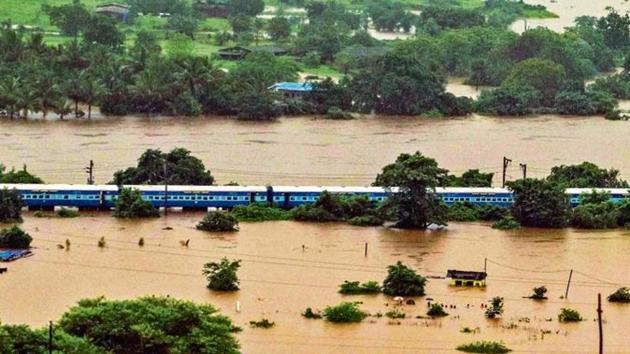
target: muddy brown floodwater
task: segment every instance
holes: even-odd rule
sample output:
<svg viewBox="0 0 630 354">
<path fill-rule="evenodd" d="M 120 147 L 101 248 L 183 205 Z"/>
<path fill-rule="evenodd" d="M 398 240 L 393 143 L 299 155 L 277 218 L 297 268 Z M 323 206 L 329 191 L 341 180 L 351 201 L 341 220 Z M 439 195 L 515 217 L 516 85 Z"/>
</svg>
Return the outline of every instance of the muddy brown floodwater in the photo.
<svg viewBox="0 0 630 354">
<path fill-rule="evenodd" d="M 444 167 L 457 174 L 474 167 L 489 172 L 500 172 L 503 155 L 515 161 L 508 171 L 508 178 L 517 178 L 520 174 L 517 163 L 527 163 L 530 176 L 545 176 L 553 166 L 589 160 L 602 166 L 620 169 L 625 179 L 630 179 L 630 122 L 612 122 L 599 117 L 576 117 L 542 116 L 523 118 L 499 118 L 474 116 L 462 118 L 436 120 L 405 117 L 368 117 L 347 121 L 334 121 L 309 117 L 284 118 L 268 123 L 242 122 L 225 118 L 208 117 L 192 118 L 156 118 L 134 117 L 94 119 L 90 121 L 0 120 L 0 163 L 19 168 L 25 163 L 31 171 L 51 183 L 84 183 L 86 178 L 83 169 L 90 159 L 94 160 L 97 183 L 107 183 L 116 170 L 134 165 L 141 153 L 150 148 L 170 149 L 176 147 L 186 147 L 202 160 L 217 178 L 218 183 L 238 182 L 242 184 L 307 185 L 369 185 L 384 165 L 393 161 L 399 153 L 419 151 L 436 159 Z M 465 94 L 474 95 L 474 89 L 451 86 Z"/>
<path fill-rule="evenodd" d="M 594 353 L 597 347 L 596 296 L 599 291 L 604 297 L 623 284 L 630 285 L 630 231 L 579 232 L 570 230 L 528 230 L 516 232 L 499 232 L 484 224 L 452 224 L 447 231 L 433 232 L 394 231 L 382 228 L 358 228 L 342 224 L 313 224 L 289 222 L 243 223 L 240 233 L 215 235 L 197 231 L 192 227 L 203 215 L 196 213 L 172 213 L 166 218 L 141 221 L 121 221 L 101 213 L 73 219 L 49 219 L 26 216 L 23 227 L 34 237 L 35 256 L 8 264 L 9 271 L 0 277 L 0 318 L 3 323 L 26 323 L 40 327 L 57 318 L 80 298 L 104 295 L 115 300 L 151 294 L 161 294 L 215 305 L 245 330 L 237 335 L 245 353 L 401 353 L 405 352 L 450 353 L 459 344 L 476 340 L 501 340 L 518 352 L 563 353 Z M 340 325 L 302 318 L 300 314 L 306 307 L 320 309 L 343 300 L 364 302 L 361 308 L 374 314 L 388 312 L 394 306 L 384 295 L 347 297 L 337 294 L 337 286 L 345 280 L 383 280 L 386 266 L 400 259 L 425 275 L 443 276 L 449 268 L 483 270 L 484 258 L 488 258 L 488 287 L 484 290 L 449 287 L 445 279 L 429 279 L 426 296 L 455 308 L 447 308 L 450 316 L 439 320 L 415 319 L 417 315 L 425 315 L 427 298 L 418 298 L 415 306 L 405 305 L 401 309 L 408 317 L 401 320 L 370 317 L 360 324 Z M 205 262 L 224 257 L 242 259 L 241 291 L 231 294 L 218 294 L 207 290 L 200 271 Z M 604 302 L 606 353 L 630 353 L 630 307 Z M 485 319 L 480 305 L 494 296 L 504 296 L 506 305 L 503 319 L 491 321 Z M 557 316 L 562 306 L 580 310 L 586 321 L 576 324 L 559 324 Z M 548 286 L 550 299 L 544 303 L 521 298 L 530 294 L 533 286 Z M 276 322 L 276 327 L 266 330 L 249 328 L 247 323 L 264 317 Z M 570 268 L 575 270 L 568 299 L 562 299 Z M 57 249 L 67 238 L 72 243 L 69 251 Z M 106 237 L 107 248 L 97 248 L 97 239 Z M 181 247 L 179 240 L 191 239 L 189 248 Z M 473 334 L 461 333 L 465 326 L 478 331 Z M 141 236 L 147 243 L 141 248 L 136 244 Z M 363 256 L 365 241 L 369 245 L 367 258 Z M 236 312 L 235 303 L 241 302 L 241 312 Z"/>
</svg>

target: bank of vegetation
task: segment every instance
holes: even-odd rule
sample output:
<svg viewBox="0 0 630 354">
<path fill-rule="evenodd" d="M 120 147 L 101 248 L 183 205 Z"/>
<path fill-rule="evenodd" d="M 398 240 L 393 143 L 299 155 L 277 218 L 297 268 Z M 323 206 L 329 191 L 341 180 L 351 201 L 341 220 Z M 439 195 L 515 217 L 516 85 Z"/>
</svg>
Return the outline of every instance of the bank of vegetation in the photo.
<svg viewBox="0 0 630 354">
<path fill-rule="evenodd" d="M 0 108 L 7 117 L 25 117 L 36 111 L 45 117 L 52 112 L 61 117 L 91 115 L 92 106 L 99 106 L 102 113 L 110 115 L 151 114 L 194 116 L 205 114 L 231 115 L 250 120 L 267 120 L 281 115 L 328 114 L 332 117 L 346 116 L 347 112 L 395 115 L 457 116 L 477 112 L 502 115 L 524 115 L 534 113 L 551 113 L 584 115 L 605 114 L 611 118 L 621 118 L 616 109 L 617 99 L 628 97 L 627 70 L 586 86 L 585 81 L 622 64 L 630 45 L 630 18 L 611 10 L 604 18 L 581 17 L 563 34 L 536 27 L 518 36 L 507 28 L 517 17 L 552 17 L 543 7 L 505 0 L 489 0 L 467 9 L 457 1 L 445 3 L 432 0 L 424 3 L 420 15 L 411 13 L 407 2 L 389 1 L 331 2 L 313 1 L 306 4 L 306 12 L 298 19 L 281 12 L 270 19 L 256 18 L 264 9 L 264 2 L 229 1 L 230 18 L 221 22 L 219 31 L 200 16 L 208 3 L 201 1 L 192 6 L 184 1 L 129 0 L 132 6 L 128 24 L 120 24 L 109 18 L 92 12 L 80 2 L 58 6 L 47 5 L 42 8 L 44 17 L 68 39 L 62 43 L 48 44 L 44 33 L 16 28 L 7 22 L 0 30 Z M 300 99 L 287 98 L 268 88 L 276 82 L 295 81 L 307 67 L 320 77 L 312 80 L 313 90 Z M 477 102 L 446 92 L 447 77 L 452 75 L 465 76 L 470 85 L 489 85 L 497 88 L 484 91 Z M 416 37 L 402 41 L 379 41 L 366 31 L 370 22 L 379 30 L 404 32 L 416 28 Z M 251 52 L 241 61 L 225 61 L 212 54 L 220 47 L 230 45 L 251 48 Z M 275 56 L 273 48 L 281 48 L 290 55 Z M 169 19 L 156 18 L 159 13 L 170 13 Z M 197 53 L 200 45 L 212 52 Z M 324 79 L 332 73 L 336 80 Z"/>
</svg>

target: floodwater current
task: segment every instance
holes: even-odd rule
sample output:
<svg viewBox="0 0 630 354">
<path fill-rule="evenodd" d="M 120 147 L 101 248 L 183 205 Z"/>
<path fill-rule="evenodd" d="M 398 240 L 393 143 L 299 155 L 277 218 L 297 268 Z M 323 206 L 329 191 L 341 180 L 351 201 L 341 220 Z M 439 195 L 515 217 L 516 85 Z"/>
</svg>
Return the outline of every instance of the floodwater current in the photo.
<svg viewBox="0 0 630 354">
<path fill-rule="evenodd" d="M 28 213 L 23 226 L 33 236 L 34 256 L 8 264 L 9 271 L 0 277 L 0 318 L 3 323 L 26 323 L 40 327 L 57 318 L 79 299 L 103 295 L 114 300 L 156 294 L 213 304 L 244 329 L 237 335 L 244 353 L 454 353 L 457 345 L 478 340 L 501 340 L 517 352 L 546 353 L 595 353 L 597 346 L 596 300 L 599 292 L 605 297 L 623 284 L 630 285 L 630 231 L 581 232 L 570 230 L 526 230 L 514 232 L 495 231 L 485 224 L 451 224 L 446 231 L 418 232 L 389 230 L 382 228 L 358 228 L 343 224 L 315 224 L 288 222 L 242 223 L 240 232 L 232 234 L 207 234 L 193 229 L 202 214 L 172 212 L 166 218 L 138 221 L 123 221 L 101 214 L 69 219 L 34 218 Z M 487 259 L 488 287 L 482 290 L 450 287 L 445 279 L 429 279 L 426 298 L 416 298 L 416 304 L 399 307 L 407 318 L 396 320 L 368 316 L 361 324 L 339 325 L 304 318 L 299 314 L 307 307 L 318 309 L 344 301 L 362 301 L 362 310 L 384 314 L 396 306 L 385 296 L 343 296 L 337 293 L 338 285 L 345 280 L 383 280 L 386 266 L 401 260 L 426 276 L 443 277 L 448 269 L 482 270 Z M 219 260 L 223 256 L 242 260 L 240 292 L 228 294 L 214 293 L 206 289 L 201 269 L 205 262 Z M 630 306 L 603 303 L 606 353 L 630 353 Z M 502 320 L 486 320 L 480 305 L 495 296 L 505 297 L 505 312 Z M 450 316 L 440 319 L 415 318 L 426 314 L 428 300 L 446 304 Z M 576 308 L 586 320 L 573 324 L 560 324 L 556 317 L 563 307 Z M 539 303 L 522 297 L 530 295 L 534 286 L 547 285 L 549 300 Z M 266 317 L 277 324 L 273 329 L 251 329 L 248 322 Z M 568 298 L 563 300 L 570 269 L 574 270 Z M 96 246 L 99 237 L 105 237 L 108 246 L 102 249 Z M 71 242 L 70 250 L 58 249 L 67 239 Z M 188 248 L 181 246 L 180 241 L 191 239 Z M 138 247 L 139 237 L 145 238 L 145 247 Z M 470 328 L 475 333 L 461 333 L 464 328 Z M 363 256 L 367 241 L 369 255 Z"/>
</svg>

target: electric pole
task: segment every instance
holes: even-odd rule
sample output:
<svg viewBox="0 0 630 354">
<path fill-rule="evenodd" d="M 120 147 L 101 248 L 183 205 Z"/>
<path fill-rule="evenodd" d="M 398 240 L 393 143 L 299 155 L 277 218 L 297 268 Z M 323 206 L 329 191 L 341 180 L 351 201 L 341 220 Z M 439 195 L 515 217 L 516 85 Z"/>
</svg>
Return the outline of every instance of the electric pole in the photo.
<svg viewBox="0 0 630 354">
<path fill-rule="evenodd" d="M 89 166 L 84 169 L 85 171 L 88 175 L 87 183 L 90 185 L 93 185 L 94 183 L 94 174 L 93 176 L 94 169 L 94 165 L 93 160 L 90 160 L 89 165 Z"/>
<path fill-rule="evenodd" d="M 52 321 L 49 321 L 48 341 L 48 350 L 49 354 L 52 354 L 53 350 L 52 352 L 53 333 L 53 325 Z"/>
<path fill-rule="evenodd" d="M 601 302 L 601 295 L 602 294 L 598 293 L 598 306 L 597 311 L 598 317 L 599 337 L 599 354 L 603 354 L 603 332 L 602 315 L 603 309 L 602 311 Z"/>
<path fill-rule="evenodd" d="M 506 174 L 507 168 L 512 161 L 513 160 L 506 158 L 508 157 L 503 157 L 503 161 L 502 180 L 502 188 L 505 188 L 506 180 Z"/>
<path fill-rule="evenodd" d="M 523 179 L 526 179 L 527 177 L 527 164 L 525 164 L 521 163 L 520 166 L 521 169 L 523 174 Z"/>
<path fill-rule="evenodd" d="M 167 168 L 167 163 L 165 159 L 164 162 L 163 168 L 164 180 L 164 213 L 166 217 L 168 213 L 168 187 Z"/>
</svg>

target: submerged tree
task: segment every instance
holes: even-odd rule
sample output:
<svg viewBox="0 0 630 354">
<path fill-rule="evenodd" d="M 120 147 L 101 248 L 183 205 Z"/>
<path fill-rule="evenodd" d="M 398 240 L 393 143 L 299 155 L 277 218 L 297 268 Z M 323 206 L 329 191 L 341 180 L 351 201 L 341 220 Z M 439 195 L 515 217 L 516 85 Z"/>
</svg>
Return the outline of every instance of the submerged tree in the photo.
<svg viewBox="0 0 630 354">
<path fill-rule="evenodd" d="M 0 248 L 11 248 L 22 249 L 29 248 L 32 238 L 30 235 L 18 227 L 14 225 L 12 227 L 0 230 Z"/>
<path fill-rule="evenodd" d="M 119 193 L 118 198 L 116 201 L 114 216 L 120 218 L 136 218 L 159 217 L 159 210 L 153 206 L 151 202 L 144 200 L 140 191 L 136 189 L 124 188 Z"/>
<path fill-rule="evenodd" d="M 412 269 L 403 264 L 403 263 L 399 261 L 394 265 L 388 266 L 388 274 L 385 280 L 384 279 L 382 290 L 384 294 L 392 296 L 422 296 L 426 293 L 424 289 L 427 279 L 419 275 Z"/>
<path fill-rule="evenodd" d="M 206 216 L 197 224 L 196 228 L 199 230 L 211 232 L 234 232 L 239 230 L 237 218 L 228 213 L 220 211 L 211 211 L 206 214 Z"/>
<path fill-rule="evenodd" d="M 564 187 L 552 181 L 541 179 L 533 179 L 529 178 L 509 183 L 508 185 L 514 194 L 514 203 L 512 207 L 512 213 L 515 218 L 522 226 L 533 227 L 560 228 L 566 226 L 569 220 L 570 206 Z"/>
<path fill-rule="evenodd" d="M 21 210 L 24 204 L 20 195 L 15 189 L 10 189 L 4 188 L 0 190 L 0 223 L 17 222 L 22 222 Z"/>
<path fill-rule="evenodd" d="M 374 185 L 384 187 L 392 193 L 386 201 L 383 207 L 383 211 L 387 214 L 387 218 L 396 222 L 396 227 L 425 229 L 431 224 L 446 225 L 448 212 L 447 208 L 440 198 L 435 194 L 435 187 L 441 184 L 446 178 L 447 170 L 440 168 L 435 160 L 424 156 L 419 151 L 414 154 L 400 154 L 395 163 L 385 166 L 382 171 L 377 177 Z"/>
<path fill-rule="evenodd" d="M 207 288 L 216 291 L 235 291 L 239 290 L 239 284 L 240 282 L 237 275 L 237 271 L 240 267 L 241 260 L 235 260 L 231 261 L 224 257 L 219 263 L 215 262 L 210 262 L 205 264 L 201 273 L 206 276 L 208 283 Z"/>
</svg>

